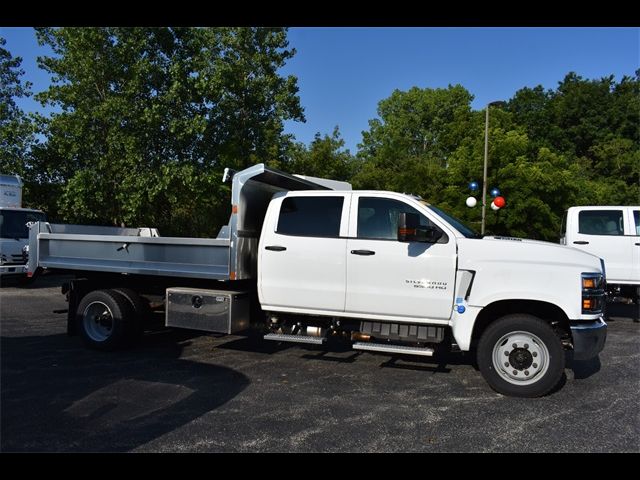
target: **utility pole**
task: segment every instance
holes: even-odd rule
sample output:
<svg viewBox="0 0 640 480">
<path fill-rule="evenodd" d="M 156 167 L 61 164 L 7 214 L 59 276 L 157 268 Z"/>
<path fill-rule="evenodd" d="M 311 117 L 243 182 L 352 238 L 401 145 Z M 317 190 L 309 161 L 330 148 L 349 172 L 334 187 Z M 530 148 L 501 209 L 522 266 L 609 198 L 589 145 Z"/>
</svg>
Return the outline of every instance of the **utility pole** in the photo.
<svg viewBox="0 0 640 480">
<path fill-rule="evenodd" d="M 482 202 L 482 215 L 481 234 L 484 235 L 485 231 L 486 205 L 487 176 L 488 162 L 488 138 L 489 116 L 489 110 L 490 106 L 504 105 L 507 102 L 501 101 L 494 101 L 488 103 L 486 107 L 485 126 L 484 160 L 483 177 Z"/>
</svg>

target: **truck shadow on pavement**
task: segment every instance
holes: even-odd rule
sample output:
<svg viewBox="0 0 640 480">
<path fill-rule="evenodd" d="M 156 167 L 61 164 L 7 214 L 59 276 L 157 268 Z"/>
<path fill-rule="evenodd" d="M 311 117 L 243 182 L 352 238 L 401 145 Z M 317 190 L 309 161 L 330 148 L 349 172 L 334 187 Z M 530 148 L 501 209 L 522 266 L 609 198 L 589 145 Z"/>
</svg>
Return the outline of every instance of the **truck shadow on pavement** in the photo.
<svg viewBox="0 0 640 480">
<path fill-rule="evenodd" d="M 577 361 L 570 359 L 567 361 L 566 368 L 572 370 L 574 375 L 574 379 L 586 379 L 600 371 L 601 367 L 601 364 L 599 356 L 597 356 L 589 360 Z"/>
<path fill-rule="evenodd" d="M 1 337 L 1 424 L 2 436 L 0 446 L 1 451 L 109 452 L 128 451 L 149 443 L 186 425 L 193 420 L 216 409 L 243 391 L 250 383 L 247 377 L 234 370 L 221 366 L 179 359 L 184 346 L 178 343 L 187 341 L 193 334 L 168 330 L 166 333 L 145 338 L 141 347 L 128 351 L 105 353 L 86 350 L 77 339 L 61 334 L 47 336 Z"/>
<path fill-rule="evenodd" d="M 270 354 L 290 349 L 296 349 L 304 351 L 299 357 L 305 360 L 348 364 L 356 362 L 363 355 L 375 355 L 383 361 L 378 367 L 383 368 L 391 368 L 420 371 L 426 371 L 434 373 L 447 373 L 451 371 L 446 365 L 473 365 L 474 363 L 470 357 L 460 352 L 454 353 L 439 353 L 436 357 L 423 358 L 410 355 L 394 354 L 375 354 L 354 350 L 348 342 L 332 339 L 323 345 L 309 345 L 259 340 L 260 339 L 241 338 L 218 346 L 217 348 L 224 349 L 255 352 Z"/>
</svg>

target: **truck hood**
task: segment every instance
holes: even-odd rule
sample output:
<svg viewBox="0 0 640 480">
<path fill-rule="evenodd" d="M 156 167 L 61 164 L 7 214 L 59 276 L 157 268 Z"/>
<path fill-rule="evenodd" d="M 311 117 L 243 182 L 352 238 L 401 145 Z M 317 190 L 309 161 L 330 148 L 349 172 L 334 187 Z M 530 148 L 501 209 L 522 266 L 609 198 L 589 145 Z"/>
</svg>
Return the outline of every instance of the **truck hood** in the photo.
<svg viewBox="0 0 640 480">
<path fill-rule="evenodd" d="M 569 320 L 583 318 L 581 307 L 582 290 L 581 273 L 602 272 L 601 260 L 597 257 L 574 248 L 548 242 L 504 237 L 486 237 L 482 239 L 458 239 L 458 269 L 476 272 L 468 295 L 468 305 L 482 308 L 495 302 L 505 300 L 532 300 L 551 304 L 561 308 Z"/>
<path fill-rule="evenodd" d="M 574 248 L 549 242 L 511 237 L 489 236 L 480 239 L 473 239 L 463 238 L 458 241 L 459 268 L 474 270 L 484 264 L 511 264 L 516 268 L 526 268 L 526 264 L 545 265 L 551 268 L 572 268 L 579 269 L 583 272 L 601 271 L 602 269 L 599 257 Z"/>
</svg>

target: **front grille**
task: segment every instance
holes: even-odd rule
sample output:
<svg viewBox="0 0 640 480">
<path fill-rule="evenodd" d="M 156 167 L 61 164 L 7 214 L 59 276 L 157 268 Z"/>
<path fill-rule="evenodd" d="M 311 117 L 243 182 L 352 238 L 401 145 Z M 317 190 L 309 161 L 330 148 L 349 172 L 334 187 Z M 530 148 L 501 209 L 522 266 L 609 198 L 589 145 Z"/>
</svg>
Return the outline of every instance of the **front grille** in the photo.
<svg viewBox="0 0 640 480">
<path fill-rule="evenodd" d="M 8 261 L 4 262 L 5 265 L 22 265 L 28 262 L 28 255 L 26 252 L 23 254 L 14 254 L 10 255 Z"/>
</svg>

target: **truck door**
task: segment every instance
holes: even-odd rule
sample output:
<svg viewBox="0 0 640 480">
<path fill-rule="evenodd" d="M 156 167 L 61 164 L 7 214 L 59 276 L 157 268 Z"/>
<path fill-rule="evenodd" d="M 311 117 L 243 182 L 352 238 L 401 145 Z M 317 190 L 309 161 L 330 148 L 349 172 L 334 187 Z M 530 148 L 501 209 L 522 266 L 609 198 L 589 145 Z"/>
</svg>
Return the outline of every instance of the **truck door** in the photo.
<svg viewBox="0 0 640 480">
<path fill-rule="evenodd" d="M 346 312 L 401 317 L 416 317 L 443 320 L 450 319 L 454 298 L 454 286 L 456 263 L 456 252 L 455 239 L 445 234 L 438 243 L 432 244 L 415 242 L 401 243 L 397 238 L 398 215 L 401 211 L 420 214 L 420 224 L 438 226 L 425 215 L 403 201 L 373 194 L 354 195 L 352 199 L 352 208 L 349 239 L 347 243 L 347 287 Z"/>
<path fill-rule="evenodd" d="M 632 255 L 632 279 L 634 283 L 640 284 L 640 209 L 629 209 L 631 220 L 631 230 L 630 234 Z"/>
<path fill-rule="evenodd" d="M 274 201 L 260 239 L 259 250 L 259 296 L 263 308 L 271 307 L 275 310 L 315 310 L 343 312 L 345 304 L 346 267 L 345 262 L 347 223 L 351 195 L 343 193 L 319 193 L 305 192 L 290 194 Z"/>
<path fill-rule="evenodd" d="M 586 210 L 578 211 L 577 233 L 573 235 L 573 241 L 567 246 L 575 247 L 604 259 L 608 283 L 627 280 L 631 278 L 632 261 L 629 237 L 625 235 L 623 210 L 612 207 L 611 209 Z M 575 221 L 572 226 L 575 230 Z"/>
</svg>

